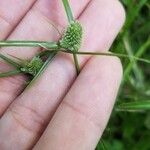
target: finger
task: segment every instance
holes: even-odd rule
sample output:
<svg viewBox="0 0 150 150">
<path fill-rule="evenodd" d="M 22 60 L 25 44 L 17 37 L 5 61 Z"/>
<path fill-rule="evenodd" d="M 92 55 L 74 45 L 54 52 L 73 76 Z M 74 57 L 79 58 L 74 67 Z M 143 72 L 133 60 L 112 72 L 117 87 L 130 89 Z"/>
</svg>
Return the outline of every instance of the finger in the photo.
<svg viewBox="0 0 150 150">
<path fill-rule="evenodd" d="M 46 150 L 50 149 L 55 150 L 62 148 L 62 150 L 94 150 L 99 139 L 102 134 L 107 123 L 109 117 L 112 110 L 117 93 L 120 84 L 122 73 L 122 69 L 120 63 L 117 58 L 109 57 L 105 56 L 100 58 L 96 57 L 92 58 L 87 64 L 84 68 L 79 76 L 62 102 L 56 112 L 44 133 L 37 144 L 34 149 L 35 150 L 41 149 Z"/>
<path fill-rule="evenodd" d="M 0 40 L 2 40 L 6 38 L 10 33 L 12 30 L 24 16 L 31 7 L 36 0 L 24 0 L 26 1 L 18 0 L 0 0 Z"/>
<path fill-rule="evenodd" d="M 12 33 L 8 39 L 11 40 L 15 40 L 13 39 L 20 40 L 33 40 L 46 41 L 50 41 L 58 39 L 58 35 L 55 30 L 49 22 L 48 20 L 50 20 L 60 27 L 65 26 L 67 22 L 65 21 L 66 19 L 66 15 L 64 11 L 63 10 L 63 6 L 61 2 L 62 1 L 52 0 L 54 1 L 46 0 L 41 0 L 37 2 L 24 18 L 13 33 Z M 0 84 L 0 94 L 1 92 L 0 99 L 0 116 L 1 116 L 8 106 L 20 92 L 23 88 L 25 86 L 23 86 L 25 82 L 19 80 L 21 79 L 24 80 L 22 76 L 18 76 L 12 78 L 0 79 L 0 83 L 4 84 Z M 36 52 L 40 50 L 39 48 L 5 48 L 1 50 L 1 52 L 13 55 L 21 58 L 26 59 L 33 56 Z M 84 1 L 80 1 L 80 5 L 76 6 L 77 2 L 76 0 L 72 0 L 70 1 L 73 7 L 75 17 L 79 17 L 78 16 L 82 11 L 86 5 L 89 1 L 89 0 Z M 18 85 L 18 79 L 20 83 Z"/>
<path fill-rule="evenodd" d="M 12 138 L 9 136 L 10 141 L 13 137 L 13 142 L 14 144 L 16 139 L 18 142 L 18 138 L 15 139 L 14 137 L 18 137 L 18 135 L 24 135 L 29 143 L 28 144 L 29 146 L 33 142 L 36 137 L 38 137 L 45 127 L 55 111 L 58 105 L 73 81 L 75 76 L 75 72 L 74 67 L 70 60 L 65 57 L 67 56 L 60 55 L 56 57 L 42 77 L 37 81 L 35 85 L 28 90 L 23 93 L 12 105 L 7 113 L 6 112 L 2 119 L 4 121 L 1 123 L 4 127 L 6 122 L 9 122 L 8 120 L 11 120 L 7 126 L 17 126 L 15 131 Z M 90 35 L 86 35 L 87 37 L 93 34 L 101 39 L 102 35 L 104 39 L 103 31 L 108 22 L 103 21 L 103 18 L 108 18 L 112 21 L 109 27 L 112 26 L 114 27 L 113 32 L 111 37 L 104 38 L 111 41 L 108 42 L 112 44 L 112 39 L 114 39 L 121 26 L 123 22 L 123 17 L 124 17 L 121 5 L 116 1 L 112 1 L 113 5 L 105 1 L 99 1 L 94 1 L 88 6 L 87 10 L 83 14 L 87 12 L 87 20 L 84 22 L 82 22 L 83 26 L 89 31 L 90 31 L 92 22 L 94 26 L 98 30 L 91 30 L 91 33 L 87 32 Z M 95 45 L 95 50 L 99 49 L 99 47 L 103 47 L 103 43 L 96 43 L 93 38 L 92 41 L 86 44 L 84 47 L 88 47 L 89 49 L 93 48 L 91 42 Z M 118 11 L 118 15 L 120 15 L 120 19 L 116 21 L 116 11 Z M 92 15 L 93 20 L 92 18 L 91 22 L 88 22 L 88 16 Z M 99 14 L 103 13 L 103 17 L 98 20 Z M 14 120 L 11 114 L 16 117 L 19 121 Z M 100 13 L 96 13 L 92 11 L 96 10 Z M 4 134 L 7 132 L 8 128 L 6 128 Z M 111 10 L 111 15 L 106 11 L 110 12 Z M 101 29 L 99 25 L 101 21 Z M 21 122 L 23 126 L 19 126 Z M 80 21 L 82 21 L 82 14 L 81 18 Z M 113 14 L 113 10 L 115 13 Z"/>
<path fill-rule="evenodd" d="M 51 6 L 51 10 L 50 13 L 53 13 L 54 16 L 58 16 L 55 14 L 59 11 L 61 12 L 63 9 L 62 3 L 60 6 L 60 1 L 53 1 L 45 0 L 38 3 L 34 6 L 32 11 L 33 11 L 31 16 L 30 12 L 24 19 L 22 24 L 21 26 L 20 24 L 16 31 L 12 36 L 11 34 L 11 38 L 21 38 L 23 33 L 21 27 L 23 28 L 25 33 L 27 34 L 28 32 L 28 35 L 26 35 L 22 38 L 29 38 L 43 40 L 38 38 L 43 38 L 44 40 L 48 40 L 51 38 L 52 40 L 53 29 L 51 28 L 49 23 L 45 20 L 45 16 L 43 19 L 43 15 L 52 18 L 52 15 L 45 14 L 48 12 L 48 6 Z M 40 134 L 39 127 L 41 130 L 41 126 L 45 126 L 45 121 L 43 125 L 43 123 L 42 118 L 33 120 L 33 125 L 35 120 L 35 123 L 37 123 L 37 127 L 35 127 L 35 129 L 32 134 L 30 128 L 30 127 L 24 128 L 24 125 L 20 126 L 19 122 L 17 118 L 13 120 L 13 116 L 9 111 L 1 118 L 0 125 L 0 146 L 6 148 L 10 149 L 10 146 L 11 148 L 13 144 L 16 149 L 29 149 L 27 148 L 33 145 L 33 144 L 37 139 Z M 80 1 L 80 5 L 76 5 L 77 1 L 73 0 L 69 2 L 71 2 L 74 10 L 75 17 L 78 17 L 88 2 L 88 0 L 86 1 Z M 15 56 L 15 54 L 23 57 L 31 57 L 31 56 L 34 52 L 38 50 L 39 49 L 28 49 L 26 53 L 25 52 L 25 56 L 18 51 L 21 49 L 14 49 L 13 51 Z M 32 20 L 34 25 L 39 24 L 37 27 L 36 25 L 37 31 L 36 35 L 31 35 L 35 37 L 31 37 L 28 31 L 31 26 L 31 30 L 33 26 L 32 24 L 28 24 L 29 20 Z M 32 109 L 30 109 L 30 111 L 28 115 L 28 117 L 30 116 L 34 118 L 35 117 L 37 113 Z M 9 138 L 11 142 L 8 144 L 5 139 L 7 135 L 7 134 L 8 129 L 11 134 Z M 63 22 L 62 24 L 60 18 L 58 22 L 57 20 L 56 23 L 62 26 L 65 26 L 66 22 L 62 20 Z M 19 134 L 23 134 L 21 133 L 26 132 L 22 135 L 23 137 L 21 138 L 25 140 L 23 141 L 19 140 L 19 142 L 18 143 Z M 25 106 L 26 107 L 22 107 L 21 111 L 25 111 L 29 111 L 29 108 Z M 40 10 L 40 14 L 38 18 L 38 22 L 36 22 L 37 20 L 36 16 L 37 14 L 37 8 L 39 12 Z M 11 53 L 9 49 L 3 49 L 3 52 Z M 11 130 L 8 126 L 14 126 L 15 129 Z M 10 107 L 10 112 L 17 114 L 16 111 L 12 111 Z M 41 12 L 42 10 L 46 11 L 45 10 L 47 8 L 47 12 Z M 20 89 L 20 88 L 17 84 L 17 88 Z M 53 10 L 52 8 L 56 8 L 54 7 L 58 8 Z M 8 93 L 10 95 L 12 91 Z M 17 89 L 15 92 L 17 93 Z M 9 98 L 9 102 L 11 101 Z M 5 108 L 9 105 L 5 106 Z M 23 113 L 27 114 L 27 112 Z M 24 118 L 22 115 L 22 119 Z M 41 17 L 41 13 L 42 13 L 42 16 Z M 3 135 L 6 134 L 6 136 Z"/>
</svg>

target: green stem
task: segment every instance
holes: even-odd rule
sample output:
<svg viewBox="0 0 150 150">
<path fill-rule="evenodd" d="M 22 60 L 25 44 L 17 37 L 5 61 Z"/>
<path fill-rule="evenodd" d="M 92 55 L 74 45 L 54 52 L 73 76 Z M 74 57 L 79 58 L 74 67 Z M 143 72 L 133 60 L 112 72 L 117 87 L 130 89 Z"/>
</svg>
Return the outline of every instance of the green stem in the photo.
<svg viewBox="0 0 150 150">
<path fill-rule="evenodd" d="M 110 56 L 116 56 L 122 58 L 129 58 L 127 59 L 131 58 L 136 60 L 139 61 L 147 63 L 150 63 L 150 60 L 145 59 L 143 58 L 139 58 L 135 56 L 129 56 L 125 54 L 115 53 L 107 53 L 103 52 L 105 53 L 101 52 L 75 52 L 63 50 L 56 50 L 57 52 L 61 51 L 61 52 L 73 54 L 84 55 L 95 55 Z"/>
<path fill-rule="evenodd" d="M 15 70 L 11 71 L 2 73 L 0 73 L 0 78 L 8 77 L 20 74 L 22 72 L 19 70 Z"/>
<path fill-rule="evenodd" d="M 150 110 L 150 100 L 139 100 L 135 102 L 133 102 L 123 103 L 117 106 L 116 111 L 139 111 Z"/>
<path fill-rule="evenodd" d="M 141 87 L 144 85 L 143 80 L 143 78 L 141 70 L 138 65 L 134 59 L 130 58 L 130 63 L 128 64 L 131 64 L 132 63 L 132 65 L 133 72 L 136 80 L 137 80 Z M 124 37 L 123 36 L 123 41 L 126 51 L 129 56 L 134 56 L 133 50 L 132 46 L 130 42 L 131 41 L 130 38 L 129 34 L 127 31 Z M 124 77 L 126 78 L 122 78 L 125 80 L 123 82 L 127 80 L 127 79 L 131 80 L 128 75 L 130 74 L 126 75 L 125 74 L 124 72 Z M 134 62 L 136 63 L 133 63 L 131 62 L 135 61 Z"/>
<path fill-rule="evenodd" d="M 76 54 L 73 54 L 74 60 L 75 65 L 77 74 L 78 76 L 80 73 L 80 68 L 77 56 Z"/>
<path fill-rule="evenodd" d="M 18 63 L 7 57 L 1 54 L 0 53 L 0 58 L 7 62 L 8 63 L 16 68 L 20 68 L 21 67 Z"/>
<path fill-rule="evenodd" d="M 68 18 L 69 23 L 73 22 L 74 20 L 74 18 L 69 4 L 68 0 L 62 0 L 63 2 L 64 7 Z M 79 63 L 77 57 L 77 56 L 74 52 L 73 56 L 76 69 L 77 75 L 79 75 L 80 71 Z"/>
<path fill-rule="evenodd" d="M 16 47 L 41 47 L 51 49 L 58 49 L 58 44 L 55 42 L 51 42 L 37 41 L 0 41 L 0 47 L 9 47 L 13 46 Z"/>
<path fill-rule="evenodd" d="M 139 49 L 135 55 L 135 57 L 141 57 L 143 53 L 147 50 L 150 45 L 150 37 Z M 133 60 L 135 61 L 131 61 L 131 62 L 127 67 L 125 70 L 124 75 L 124 79 L 128 78 L 127 77 L 130 73 L 134 64 L 136 63 L 137 59 Z"/>
<path fill-rule="evenodd" d="M 74 19 L 69 3 L 68 0 L 62 0 L 64 6 L 68 19 L 69 23 L 70 23 L 75 20 Z"/>
<path fill-rule="evenodd" d="M 115 56 L 125 58 L 129 58 L 127 59 L 131 58 L 142 62 L 150 63 L 150 60 L 145 60 L 147 59 L 140 58 L 133 56 L 129 56 L 124 54 L 114 53 L 99 53 L 85 52 L 78 52 L 75 54 L 84 55 L 98 55 L 111 56 Z"/>
</svg>

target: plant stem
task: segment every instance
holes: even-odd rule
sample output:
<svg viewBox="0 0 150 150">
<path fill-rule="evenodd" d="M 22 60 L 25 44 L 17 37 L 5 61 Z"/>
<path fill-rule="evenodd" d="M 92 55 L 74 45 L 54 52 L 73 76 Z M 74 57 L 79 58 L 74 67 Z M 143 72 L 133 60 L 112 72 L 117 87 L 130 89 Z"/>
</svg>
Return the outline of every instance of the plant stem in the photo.
<svg viewBox="0 0 150 150">
<path fill-rule="evenodd" d="M 70 23 L 75 20 L 74 19 L 69 3 L 68 0 L 62 0 L 64 6 L 68 19 L 69 23 Z"/>
<path fill-rule="evenodd" d="M 51 42 L 37 41 L 0 41 L 0 47 L 9 47 L 13 46 L 16 47 L 41 47 L 51 49 L 58 49 L 58 44 L 55 42 Z"/>
<path fill-rule="evenodd" d="M 139 100 L 135 102 L 133 102 L 123 103 L 117 106 L 116 111 L 143 111 L 150 110 L 150 100 Z"/>
<path fill-rule="evenodd" d="M 64 7 L 68 18 L 69 23 L 73 22 L 74 20 L 74 18 L 69 4 L 68 0 L 62 0 L 63 2 Z M 76 69 L 77 74 L 78 76 L 80 72 L 80 68 L 77 56 L 74 52 L 73 56 Z"/>
<path fill-rule="evenodd" d="M 80 68 L 77 56 L 76 54 L 73 54 L 75 65 L 77 74 L 78 76 L 80 72 Z"/>
<path fill-rule="evenodd" d="M 20 74 L 22 72 L 19 70 L 15 70 L 11 71 L 2 73 L 0 73 L 0 78 L 8 77 Z"/>
<path fill-rule="evenodd" d="M 150 37 L 139 49 L 135 55 L 135 57 L 141 57 L 143 53 L 147 50 L 150 45 Z M 134 64 L 136 63 L 136 59 L 135 61 L 131 61 L 131 62 L 126 68 L 124 74 L 124 75 L 125 80 L 130 73 Z"/>
<path fill-rule="evenodd" d="M 150 60 L 145 59 L 143 58 L 139 58 L 135 56 L 129 56 L 125 54 L 116 53 L 112 53 L 98 52 L 75 52 L 63 50 L 58 50 L 56 51 L 61 51 L 61 52 L 73 54 L 84 55 L 95 55 L 110 56 L 116 56 L 122 58 L 129 58 L 127 59 L 131 58 L 136 60 L 139 61 L 147 63 L 150 63 Z"/>
<path fill-rule="evenodd" d="M 7 57 L 1 54 L 0 53 L 0 58 L 7 62 L 8 63 L 16 68 L 20 68 L 21 67 L 18 63 Z"/>
<path fill-rule="evenodd" d="M 139 85 L 140 83 L 141 88 L 144 84 L 143 78 L 141 70 L 135 60 L 130 57 L 130 63 L 129 64 L 133 63 L 132 64 L 133 71 L 136 81 L 138 81 Z M 123 38 L 123 40 L 124 46 L 126 51 L 129 56 L 134 56 L 133 50 L 132 46 L 130 42 L 131 41 L 130 38 L 129 34 L 127 31 Z M 132 79 L 128 77 L 130 76 L 124 74 L 124 78 L 125 76 L 124 81 L 128 80 L 126 79 L 129 78 L 129 80 Z M 135 61 L 134 62 L 134 63 L 131 62 Z"/>
<path fill-rule="evenodd" d="M 134 56 L 129 56 L 124 54 L 114 53 L 94 53 L 90 52 L 92 53 L 88 52 L 78 52 L 75 54 L 84 55 L 97 55 L 110 56 L 115 56 L 125 58 L 129 58 L 127 59 L 131 58 L 142 62 L 150 63 L 150 60 L 145 59 L 136 57 Z"/>
</svg>

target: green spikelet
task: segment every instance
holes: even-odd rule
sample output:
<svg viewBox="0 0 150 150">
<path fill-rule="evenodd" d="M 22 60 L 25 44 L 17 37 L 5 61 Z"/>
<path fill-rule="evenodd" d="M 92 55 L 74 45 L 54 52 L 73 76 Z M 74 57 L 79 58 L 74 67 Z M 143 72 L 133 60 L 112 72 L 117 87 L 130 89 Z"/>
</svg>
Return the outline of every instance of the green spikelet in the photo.
<svg viewBox="0 0 150 150">
<path fill-rule="evenodd" d="M 43 63 L 42 59 L 38 57 L 34 57 L 30 62 L 25 64 L 21 69 L 22 72 L 30 74 L 34 76 L 36 75 L 43 65 Z"/>
<path fill-rule="evenodd" d="M 71 23 L 70 24 L 67 28 L 62 37 L 62 38 L 59 42 L 60 47 L 61 47 L 68 50 L 74 51 L 78 51 L 81 45 L 83 30 L 82 32 L 82 27 L 79 22 L 76 21 Z"/>
</svg>

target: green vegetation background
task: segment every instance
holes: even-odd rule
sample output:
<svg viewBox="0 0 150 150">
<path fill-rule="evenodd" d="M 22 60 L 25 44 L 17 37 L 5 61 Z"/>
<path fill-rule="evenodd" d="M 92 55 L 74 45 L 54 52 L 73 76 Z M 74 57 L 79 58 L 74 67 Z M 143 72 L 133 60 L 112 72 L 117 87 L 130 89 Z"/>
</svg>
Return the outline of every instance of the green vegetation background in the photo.
<svg viewBox="0 0 150 150">
<path fill-rule="evenodd" d="M 97 150 L 150 150 L 150 111 L 131 112 L 125 111 L 117 111 L 114 107 L 114 110 L 107 128 L 103 136 L 103 138 L 98 145 Z M 125 25 L 112 47 L 112 51 L 116 52 L 123 53 L 130 55 L 135 55 L 140 57 L 145 58 L 150 60 L 150 0 L 121 0 L 126 10 L 126 21 Z M 124 75 L 123 82 L 121 86 L 116 105 L 121 103 L 137 101 L 150 100 L 150 65 L 140 62 L 132 63 L 132 60 L 128 61 L 123 59 Z"/>
</svg>

